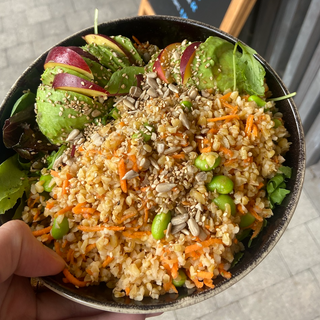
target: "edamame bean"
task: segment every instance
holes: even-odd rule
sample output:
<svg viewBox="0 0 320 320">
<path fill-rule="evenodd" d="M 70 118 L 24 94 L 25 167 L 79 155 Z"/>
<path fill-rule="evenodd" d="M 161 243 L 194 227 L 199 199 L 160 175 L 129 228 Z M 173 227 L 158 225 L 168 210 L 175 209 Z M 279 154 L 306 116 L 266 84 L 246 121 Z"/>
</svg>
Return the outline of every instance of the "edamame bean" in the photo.
<svg viewBox="0 0 320 320">
<path fill-rule="evenodd" d="M 261 107 L 265 106 L 266 102 L 262 99 L 259 97 L 255 95 L 251 95 L 248 99 L 248 101 L 252 101 L 256 102 L 256 104 L 260 107 Z"/>
<path fill-rule="evenodd" d="M 212 152 L 210 153 L 206 153 L 202 154 L 195 159 L 195 166 L 202 171 L 210 171 L 217 167 L 220 163 L 221 161 L 221 157 L 216 153 L 212 153 Z M 215 162 L 211 166 L 207 163 L 212 163 L 214 158 L 210 159 L 209 157 L 215 157 Z"/>
<path fill-rule="evenodd" d="M 276 118 L 273 119 L 274 123 L 274 128 L 278 128 L 278 127 L 282 126 L 282 124 L 281 120 L 280 120 Z"/>
<path fill-rule="evenodd" d="M 240 228 L 245 228 L 251 225 L 255 220 L 255 218 L 249 213 L 244 214 L 246 215 L 241 216 L 241 219 L 239 225 Z"/>
<path fill-rule="evenodd" d="M 179 269 L 178 273 L 178 277 L 176 279 L 172 279 L 172 282 L 174 286 L 179 287 L 183 286 L 187 278 L 185 272 L 181 269 Z"/>
<path fill-rule="evenodd" d="M 62 237 L 68 233 L 69 229 L 69 224 L 67 216 L 66 218 L 65 216 L 61 222 L 62 223 L 58 223 L 57 218 L 54 219 L 53 226 L 51 230 L 51 234 L 53 238 L 57 240 L 62 239 Z"/>
<path fill-rule="evenodd" d="M 44 181 L 43 185 L 42 185 L 44 189 L 44 191 L 49 192 L 51 192 L 55 184 L 52 184 L 50 187 L 50 184 L 52 180 L 52 176 L 50 175 L 41 175 L 40 179 L 38 180 L 43 181 Z"/>
<path fill-rule="evenodd" d="M 192 106 L 193 106 L 191 102 L 187 100 L 183 100 L 185 101 L 181 101 L 180 103 L 183 108 L 187 108 L 190 112 L 192 110 Z"/>
<path fill-rule="evenodd" d="M 236 213 L 236 208 L 235 204 L 233 200 L 230 196 L 225 194 L 222 194 L 213 200 L 215 204 L 219 207 L 220 210 L 225 211 L 226 209 L 226 204 L 229 204 L 231 210 L 231 214 L 234 216 Z"/>
<path fill-rule="evenodd" d="M 171 212 L 169 211 L 166 213 L 161 213 L 155 216 L 152 223 L 151 232 L 154 239 L 159 240 L 163 238 L 165 236 L 164 231 L 165 229 L 166 231 L 167 227 L 171 220 Z"/>
<path fill-rule="evenodd" d="M 233 191 L 233 181 L 228 177 L 223 175 L 219 175 L 214 177 L 213 178 L 209 184 L 207 185 L 207 189 L 210 191 L 215 191 L 215 190 L 220 194 L 227 194 Z"/>
<path fill-rule="evenodd" d="M 139 133 L 136 133 L 132 135 L 132 138 L 135 139 L 139 138 L 141 136 L 145 142 L 147 142 L 151 140 L 152 134 L 155 130 L 153 126 L 148 124 L 149 123 L 145 123 L 143 124 L 146 129 L 146 130 L 140 130 Z M 144 132 L 147 130 L 148 132 Z"/>
</svg>

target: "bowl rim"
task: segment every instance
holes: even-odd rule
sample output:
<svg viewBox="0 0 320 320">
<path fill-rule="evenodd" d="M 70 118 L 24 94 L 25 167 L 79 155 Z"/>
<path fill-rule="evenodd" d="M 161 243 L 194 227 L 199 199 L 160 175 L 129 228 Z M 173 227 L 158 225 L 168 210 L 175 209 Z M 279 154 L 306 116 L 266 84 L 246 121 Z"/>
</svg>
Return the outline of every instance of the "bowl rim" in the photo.
<svg viewBox="0 0 320 320">
<path fill-rule="evenodd" d="M 296 199 L 294 200 L 288 217 L 279 228 L 275 230 L 275 237 L 265 245 L 267 249 L 260 254 L 249 267 L 234 276 L 230 279 L 224 281 L 216 288 L 203 291 L 191 296 L 187 296 L 161 305 L 150 305 L 120 304 L 109 301 L 102 303 L 88 299 L 79 298 L 78 296 L 61 290 L 61 287 L 48 277 L 38 278 L 45 286 L 60 295 L 73 301 L 89 307 L 106 311 L 130 314 L 141 314 L 171 311 L 196 304 L 212 297 L 229 288 L 248 274 L 258 265 L 259 265 L 275 246 L 285 231 L 290 221 L 297 206 L 302 189 L 305 172 L 305 147 L 304 134 L 302 125 L 298 110 L 292 98 L 290 98 L 290 104 L 297 128 L 300 144 L 299 163 L 301 167 L 297 167 L 296 180 L 300 182 L 299 185 L 295 184 L 295 191 Z M 154 16 L 140 16 L 111 20 L 107 22 L 98 23 L 98 27 L 119 23 L 130 22 L 141 22 L 151 20 L 165 20 L 169 22 L 173 21 L 195 26 L 199 26 L 224 37 L 233 44 L 238 41 L 243 42 L 235 37 L 211 25 L 195 20 L 163 15 L 156 15 Z M 29 65 L 12 86 L 2 102 L 0 108 L 0 116 L 1 116 L 9 99 L 11 94 L 15 91 L 21 78 L 37 65 L 38 61 L 42 59 L 54 47 L 60 45 L 67 41 L 80 36 L 84 33 L 93 31 L 93 26 L 81 30 L 63 39 L 40 55 L 34 61 L 31 65 Z M 266 60 L 257 53 L 256 57 L 263 65 L 267 66 L 272 75 L 280 85 L 281 89 L 287 94 L 290 93 L 279 76 Z"/>
</svg>

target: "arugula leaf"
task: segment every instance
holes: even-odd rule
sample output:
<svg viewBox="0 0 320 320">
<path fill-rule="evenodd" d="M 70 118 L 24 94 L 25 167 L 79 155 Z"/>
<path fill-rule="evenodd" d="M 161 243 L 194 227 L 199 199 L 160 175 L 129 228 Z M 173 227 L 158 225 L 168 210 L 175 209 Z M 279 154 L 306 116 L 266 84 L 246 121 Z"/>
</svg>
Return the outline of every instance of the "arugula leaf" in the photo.
<svg viewBox="0 0 320 320">
<path fill-rule="evenodd" d="M 28 177 L 24 171 L 20 170 L 17 158 L 19 156 L 16 154 L 2 163 L 0 166 L 0 214 L 4 214 L 8 210 L 14 207 L 18 199 L 22 197 L 29 185 Z"/>
<path fill-rule="evenodd" d="M 292 168 L 291 168 L 287 166 L 281 166 L 279 169 L 279 171 L 283 173 L 286 178 L 290 179 L 292 175 Z"/>
<path fill-rule="evenodd" d="M 109 81 L 107 86 L 105 87 L 107 91 L 111 94 L 125 94 L 129 93 L 131 86 L 136 86 L 138 83 L 137 75 L 145 73 L 144 72 L 144 68 L 142 67 L 130 66 L 128 67 L 124 67 L 124 68 L 113 73 Z"/>
<path fill-rule="evenodd" d="M 36 95 L 34 93 L 30 92 L 27 92 L 21 96 L 15 103 L 12 109 L 10 117 L 17 113 L 25 109 L 31 105 L 33 107 L 34 104 L 36 99 Z"/>
<path fill-rule="evenodd" d="M 254 55 L 258 53 L 255 50 L 245 45 L 238 41 L 235 46 L 239 45 L 242 49 L 242 53 L 241 57 L 236 59 L 236 76 L 237 84 L 239 91 L 243 91 L 252 94 L 263 96 L 265 92 L 264 84 L 265 70 L 259 61 L 255 59 Z"/>
<path fill-rule="evenodd" d="M 282 174 L 278 174 L 273 177 L 273 178 L 268 181 L 267 186 L 267 192 L 270 194 L 275 191 L 284 180 L 284 178 Z"/>
<path fill-rule="evenodd" d="M 290 191 L 286 189 L 278 187 L 275 191 L 270 194 L 269 195 L 269 199 L 270 201 L 273 205 L 276 204 L 280 205 L 286 196 L 286 195 L 290 193 Z"/>
</svg>

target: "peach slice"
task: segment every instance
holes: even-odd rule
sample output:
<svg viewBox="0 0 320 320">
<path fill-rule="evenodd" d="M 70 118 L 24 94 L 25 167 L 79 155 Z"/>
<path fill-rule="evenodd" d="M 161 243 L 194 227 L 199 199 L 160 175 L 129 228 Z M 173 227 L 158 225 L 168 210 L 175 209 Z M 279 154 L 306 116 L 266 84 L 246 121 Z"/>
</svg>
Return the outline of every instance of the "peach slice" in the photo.
<svg viewBox="0 0 320 320">
<path fill-rule="evenodd" d="M 168 83 L 172 83 L 174 80 L 172 76 L 171 75 L 167 76 L 166 75 L 166 69 L 167 71 L 170 63 L 170 53 L 182 44 L 180 43 L 172 43 L 163 49 L 159 54 L 157 58 L 154 63 L 153 70 L 155 72 L 157 72 L 159 78 L 165 82 Z"/>
<path fill-rule="evenodd" d="M 73 50 L 66 47 L 57 46 L 50 50 L 45 61 L 44 69 L 51 68 L 57 66 L 68 66 L 68 68 L 72 69 L 82 74 L 83 74 L 91 79 L 95 78 L 94 77 L 88 65 L 84 60 L 78 53 Z"/>
<path fill-rule="evenodd" d="M 188 80 L 191 76 L 191 68 L 192 60 L 193 62 L 195 56 L 196 50 L 201 43 L 202 42 L 195 42 L 191 44 L 185 49 L 185 50 L 182 55 L 180 63 L 180 72 L 183 85 L 184 84 L 186 84 Z"/>
<path fill-rule="evenodd" d="M 109 95 L 107 91 L 103 88 L 90 81 L 81 78 L 67 73 L 60 73 L 55 76 L 52 86 L 54 89 L 58 89 L 76 92 L 84 95 L 92 97 L 99 96 L 104 96 Z"/>
</svg>

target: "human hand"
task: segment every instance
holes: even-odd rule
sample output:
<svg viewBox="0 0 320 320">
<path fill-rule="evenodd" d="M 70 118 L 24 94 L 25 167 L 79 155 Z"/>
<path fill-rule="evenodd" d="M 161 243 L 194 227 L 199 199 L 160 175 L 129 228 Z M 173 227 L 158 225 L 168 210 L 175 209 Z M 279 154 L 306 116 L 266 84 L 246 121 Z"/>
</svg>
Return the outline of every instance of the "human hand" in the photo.
<svg viewBox="0 0 320 320">
<path fill-rule="evenodd" d="M 31 320 L 33 319 L 42 320 L 74 319 L 83 320 L 87 319 L 94 320 L 144 320 L 148 315 L 135 315 L 106 312 L 86 307 L 66 299 L 49 290 L 39 293 L 35 293 L 30 283 L 29 277 L 37 277 L 57 274 L 65 268 L 65 261 L 53 251 L 42 244 L 34 238 L 29 228 L 24 222 L 15 220 L 7 223 L 0 227 L 0 252 L 1 256 L 0 263 L 0 320 L 21 319 Z"/>
</svg>

